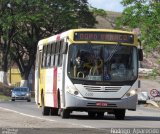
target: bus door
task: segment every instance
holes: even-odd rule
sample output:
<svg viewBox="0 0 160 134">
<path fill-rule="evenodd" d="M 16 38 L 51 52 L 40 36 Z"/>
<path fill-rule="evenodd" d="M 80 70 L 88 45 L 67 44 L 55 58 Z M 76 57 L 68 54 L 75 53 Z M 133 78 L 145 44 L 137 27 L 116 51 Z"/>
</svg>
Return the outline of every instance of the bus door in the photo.
<svg viewBox="0 0 160 134">
<path fill-rule="evenodd" d="M 40 97 L 40 91 L 39 93 L 40 88 L 39 90 L 40 87 L 39 85 L 40 83 L 40 71 L 41 63 L 42 51 L 39 51 L 39 48 L 37 51 L 36 61 L 35 72 L 35 100 L 37 104 L 40 103 L 40 99 L 39 95 Z"/>
</svg>

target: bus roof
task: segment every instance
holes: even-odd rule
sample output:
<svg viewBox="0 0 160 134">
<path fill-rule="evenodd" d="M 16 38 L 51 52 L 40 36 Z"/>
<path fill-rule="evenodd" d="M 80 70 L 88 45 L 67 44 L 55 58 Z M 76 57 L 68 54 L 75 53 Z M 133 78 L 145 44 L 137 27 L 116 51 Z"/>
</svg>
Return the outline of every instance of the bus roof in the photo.
<svg viewBox="0 0 160 134">
<path fill-rule="evenodd" d="M 130 32 L 121 30 L 105 29 L 95 29 L 87 28 L 83 28 L 81 29 L 73 29 L 63 32 L 59 34 L 54 35 L 50 37 L 40 40 L 38 44 L 40 46 L 44 46 L 42 45 L 57 41 L 58 40 L 62 39 L 66 37 L 69 37 L 70 38 L 72 42 L 74 42 L 73 39 L 74 33 L 77 32 L 103 32 L 114 33 L 129 34 L 136 36 L 135 35 L 133 32 Z M 135 43 L 135 38 L 134 41 Z"/>
</svg>

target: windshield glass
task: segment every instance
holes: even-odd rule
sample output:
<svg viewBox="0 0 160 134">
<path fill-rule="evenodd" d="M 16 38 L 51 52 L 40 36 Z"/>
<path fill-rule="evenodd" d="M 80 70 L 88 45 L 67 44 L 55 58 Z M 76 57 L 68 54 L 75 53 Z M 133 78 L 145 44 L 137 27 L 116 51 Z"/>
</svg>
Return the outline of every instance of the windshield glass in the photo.
<svg viewBox="0 0 160 134">
<path fill-rule="evenodd" d="M 19 92 L 28 92 L 30 90 L 27 88 L 15 88 L 14 91 Z"/>
<path fill-rule="evenodd" d="M 30 90 L 27 88 L 21 88 L 21 91 L 24 92 L 28 92 Z"/>
<path fill-rule="evenodd" d="M 12 91 L 16 91 L 16 92 L 20 91 L 20 88 L 16 88 Z"/>
<path fill-rule="evenodd" d="M 87 44 L 73 44 L 75 45 L 70 45 L 69 51 L 68 74 L 70 78 L 85 80 L 96 81 L 129 81 L 134 80 L 137 78 L 138 68 L 137 55 L 137 51 L 136 47 L 130 46 L 115 45 L 111 45 Z"/>
</svg>

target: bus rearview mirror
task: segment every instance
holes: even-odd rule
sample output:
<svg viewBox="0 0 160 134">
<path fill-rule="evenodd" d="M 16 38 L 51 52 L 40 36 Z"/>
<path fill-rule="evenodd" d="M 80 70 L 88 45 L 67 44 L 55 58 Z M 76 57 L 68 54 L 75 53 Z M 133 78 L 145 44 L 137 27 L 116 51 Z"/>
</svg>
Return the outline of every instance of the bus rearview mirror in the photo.
<svg viewBox="0 0 160 134">
<path fill-rule="evenodd" d="M 143 61 L 143 50 L 142 49 L 138 49 L 138 53 L 139 61 Z"/>
<path fill-rule="evenodd" d="M 68 44 L 69 43 L 65 42 L 64 47 L 63 54 L 67 54 L 68 48 Z"/>
</svg>

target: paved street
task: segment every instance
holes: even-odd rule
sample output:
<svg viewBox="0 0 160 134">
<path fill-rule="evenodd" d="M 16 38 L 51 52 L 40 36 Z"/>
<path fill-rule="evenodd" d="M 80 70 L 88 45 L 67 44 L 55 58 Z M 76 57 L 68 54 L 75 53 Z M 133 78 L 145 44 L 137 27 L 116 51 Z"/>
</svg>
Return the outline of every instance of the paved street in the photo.
<svg viewBox="0 0 160 134">
<path fill-rule="evenodd" d="M 159 128 L 160 124 L 160 111 L 159 109 L 147 108 L 142 105 L 138 105 L 137 107 L 137 111 L 127 111 L 125 120 L 115 120 L 113 115 L 107 115 L 107 113 L 106 113 L 104 118 L 103 119 L 93 118 L 92 119 L 88 118 L 88 117 L 87 113 L 83 112 L 74 112 L 72 113 L 70 118 L 68 119 L 61 119 L 61 117 L 57 116 L 42 116 L 41 114 L 41 110 L 37 108 L 36 104 L 33 102 L 29 103 L 25 101 L 17 101 L 13 102 L 9 101 L 11 102 L 1 102 L 0 105 L 0 127 L 31 128 L 92 128 L 100 130 L 106 128 Z"/>
</svg>

